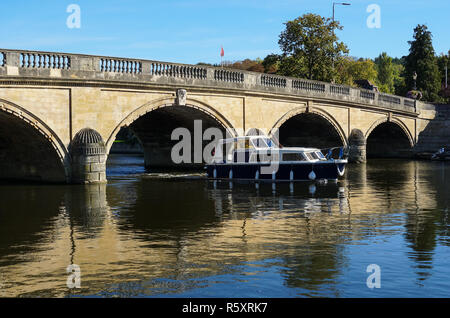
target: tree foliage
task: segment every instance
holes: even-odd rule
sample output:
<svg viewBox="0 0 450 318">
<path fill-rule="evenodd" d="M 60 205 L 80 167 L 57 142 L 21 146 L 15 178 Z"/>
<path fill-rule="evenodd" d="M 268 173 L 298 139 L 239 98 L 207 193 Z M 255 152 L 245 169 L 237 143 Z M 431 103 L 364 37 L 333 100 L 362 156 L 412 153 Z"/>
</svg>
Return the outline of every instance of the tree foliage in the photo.
<svg viewBox="0 0 450 318">
<path fill-rule="evenodd" d="M 335 34 L 335 30 L 343 30 L 338 22 L 318 15 L 309 13 L 285 23 L 285 30 L 280 34 L 279 43 L 282 53 L 279 71 L 282 75 L 301 77 L 315 80 L 330 81 L 334 78 L 335 73 L 333 67 L 333 61 L 340 58 L 343 54 L 347 54 L 348 50 L 345 44 L 337 41 L 338 39 Z"/>
<path fill-rule="evenodd" d="M 395 94 L 395 72 L 396 70 L 391 57 L 386 54 L 388 53 L 383 52 L 374 61 L 376 66 L 377 74 L 377 83 L 380 91 L 391 94 Z"/>
<path fill-rule="evenodd" d="M 442 82 L 441 88 L 442 86 L 440 93 L 439 93 L 443 100 L 443 102 L 450 103 L 450 78 L 448 69 L 450 66 L 450 49 L 447 54 L 441 54 L 437 59 L 438 68 L 439 68 L 441 75 L 441 84 Z M 445 75 L 446 77 L 446 73 L 445 71 L 447 67 L 447 87 L 445 87 L 446 80 Z"/>
<path fill-rule="evenodd" d="M 440 101 L 438 94 L 441 88 L 441 80 L 436 57 L 432 42 L 432 36 L 426 25 L 418 25 L 414 30 L 414 41 L 407 41 L 410 45 L 409 55 L 406 57 L 405 66 L 405 82 L 408 89 L 412 89 L 414 86 L 413 74 L 417 72 L 417 89 L 422 92 L 424 101 Z"/>
<path fill-rule="evenodd" d="M 335 34 L 335 30 L 343 30 L 338 22 L 334 22 L 327 18 L 312 14 L 306 14 L 294 20 L 285 23 L 285 30 L 279 35 L 279 43 L 282 54 L 269 54 L 264 59 L 246 60 L 234 62 L 224 62 L 223 67 L 259 72 L 304 78 L 328 82 L 334 81 L 341 84 L 356 86 L 355 81 L 360 80 L 367 80 L 377 85 L 380 91 L 401 96 L 405 96 L 414 86 L 413 74 L 417 72 L 417 89 L 423 93 L 424 100 L 432 102 L 445 102 L 450 103 L 450 88 L 445 89 L 445 67 L 450 65 L 450 52 L 436 56 L 432 43 L 432 34 L 425 25 L 418 25 L 414 30 L 414 39 L 408 42 L 410 46 L 409 55 L 399 58 L 393 58 L 383 51 L 375 60 L 361 58 L 357 59 L 349 57 L 347 46 L 338 40 Z M 204 63 L 199 63 L 199 65 L 211 65 Z"/>
<path fill-rule="evenodd" d="M 373 83 L 376 83 L 377 73 L 375 63 L 370 59 L 365 59 L 361 58 L 357 60 L 347 57 L 342 57 L 337 61 L 335 65 L 337 73 L 336 78 L 336 83 L 352 86 L 356 86 L 355 81 L 360 80 L 368 80 Z"/>
<path fill-rule="evenodd" d="M 242 61 L 228 62 L 230 61 L 224 61 L 223 64 L 224 67 L 229 68 L 243 70 L 257 72 L 264 72 L 264 67 L 262 64 L 262 60 L 258 58 L 257 60 L 246 59 Z"/>
<path fill-rule="evenodd" d="M 280 67 L 280 56 L 277 54 L 270 54 L 265 57 L 262 63 L 262 64 L 264 68 L 264 72 L 267 73 L 271 74 L 275 74 L 279 71 Z"/>
<path fill-rule="evenodd" d="M 394 73 L 394 94 L 397 95 L 402 96 L 406 96 L 408 89 L 406 88 L 405 77 L 404 79 L 405 67 L 404 68 L 406 56 L 401 58 L 393 58 L 392 63 L 393 61 Z"/>
</svg>

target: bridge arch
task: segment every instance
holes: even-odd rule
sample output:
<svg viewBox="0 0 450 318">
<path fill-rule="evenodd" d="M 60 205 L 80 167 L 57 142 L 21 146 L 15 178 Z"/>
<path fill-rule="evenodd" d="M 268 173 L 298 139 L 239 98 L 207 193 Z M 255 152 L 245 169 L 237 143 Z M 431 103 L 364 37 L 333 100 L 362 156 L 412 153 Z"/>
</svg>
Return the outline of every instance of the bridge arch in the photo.
<svg viewBox="0 0 450 318">
<path fill-rule="evenodd" d="M 365 133 L 367 157 L 410 157 L 412 148 L 414 147 L 414 139 L 410 131 L 403 121 L 397 118 L 391 118 L 387 117 L 375 121 Z"/>
<path fill-rule="evenodd" d="M 336 146 L 341 146 L 335 143 L 339 143 L 343 146 L 348 146 L 348 141 L 344 131 L 339 123 L 335 120 L 333 116 L 324 110 L 317 107 L 311 108 L 306 106 L 302 106 L 291 110 L 284 114 L 274 125 L 271 129 L 269 135 L 273 136 L 278 130 L 279 136 L 278 138 L 282 145 L 288 136 L 283 136 L 283 128 L 285 128 L 289 125 L 298 128 L 299 124 L 306 124 L 311 119 L 316 122 L 310 124 L 307 128 L 308 130 L 315 123 L 321 125 L 322 128 L 327 129 L 327 132 L 332 135 L 330 142 L 321 143 L 319 139 L 315 142 L 319 142 L 318 147 L 322 147 L 324 148 Z M 295 122 L 296 118 L 302 121 Z M 303 133 L 308 133 L 308 131 L 303 131 Z M 313 144 L 308 145 L 313 147 Z M 302 116 L 304 120 L 301 120 Z M 301 146 L 300 144 L 295 146 Z"/>
<path fill-rule="evenodd" d="M 128 127 L 141 117 L 156 110 L 168 107 L 186 107 L 197 110 L 212 118 L 224 128 L 229 135 L 234 137 L 238 135 L 235 129 L 228 120 L 211 106 L 198 100 L 187 98 L 186 105 L 181 106 L 177 106 L 174 102 L 173 98 L 162 98 L 145 103 L 134 110 L 123 119 L 114 129 L 110 134 L 106 143 L 106 149 L 108 154 L 117 135 L 122 127 Z"/>
<path fill-rule="evenodd" d="M 24 108 L 16 104 L 0 98 L 0 178 L 27 181 L 62 182 L 69 182 L 71 174 L 70 165 L 70 157 L 66 148 L 63 143 L 54 131 L 42 120 Z"/>
<path fill-rule="evenodd" d="M 137 108 L 125 117 L 114 129 L 111 133 L 106 143 L 106 151 L 109 155 L 112 146 L 121 128 L 128 127 L 133 131 L 143 148 L 146 168 L 168 168 L 172 169 L 187 168 L 199 168 L 203 158 L 202 154 L 199 155 L 193 152 L 197 149 L 195 141 L 198 137 L 193 134 L 199 129 L 199 125 L 195 121 L 200 119 L 201 123 L 200 129 L 202 134 L 209 128 L 218 128 L 221 132 L 221 138 L 234 137 L 238 135 L 235 129 L 229 121 L 213 107 L 198 100 L 187 98 L 185 105 L 179 105 L 175 103 L 173 98 L 163 98 L 148 102 Z M 190 162 L 183 162 L 179 164 L 172 163 L 171 152 L 174 146 L 179 141 L 172 141 L 171 136 L 172 132 L 178 128 L 185 128 L 189 130 L 191 138 L 191 151 Z M 202 140 L 202 151 L 211 140 Z"/>
</svg>

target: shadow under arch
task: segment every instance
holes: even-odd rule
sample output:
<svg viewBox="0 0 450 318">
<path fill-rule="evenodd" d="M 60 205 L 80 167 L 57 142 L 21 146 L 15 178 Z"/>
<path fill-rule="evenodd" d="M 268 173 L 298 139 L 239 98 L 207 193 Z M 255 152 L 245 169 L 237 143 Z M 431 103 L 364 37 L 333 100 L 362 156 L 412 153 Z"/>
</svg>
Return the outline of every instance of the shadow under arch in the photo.
<svg viewBox="0 0 450 318">
<path fill-rule="evenodd" d="M 42 120 L 27 110 L 18 105 L 0 98 L 0 179 L 27 181 L 66 183 L 70 181 L 71 172 L 70 165 L 70 157 L 64 144 L 53 130 Z"/>
<path fill-rule="evenodd" d="M 394 118 L 383 118 L 374 122 L 365 134 L 367 154 L 367 157 L 390 158 L 405 158 L 412 157 L 412 149 L 414 146 L 414 139 L 408 128 L 400 119 Z"/>
<path fill-rule="evenodd" d="M 215 119 L 226 131 L 231 137 L 236 137 L 238 134 L 232 124 L 222 115 L 211 106 L 203 102 L 194 99 L 186 98 L 186 105 L 180 106 L 175 105 L 173 98 L 162 98 L 160 99 L 152 100 L 138 107 L 125 117 L 115 128 L 110 134 L 106 143 L 106 150 L 108 155 L 117 135 L 122 127 L 129 127 L 133 123 L 143 116 L 158 109 L 169 107 L 186 107 L 198 110 L 198 111 L 202 112 L 210 117 Z"/>
<path fill-rule="evenodd" d="M 203 168 L 203 164 L 209 161 L 213 153 L 213 147 L 211 141 L 223 138 L 230 138 L 238 135 L 235 129 L 229 121 L 213 107 L 197 100 L 187 98 L 185 105 L 178 105 L 173 98 L 161 98 L 144 104 L 133 111 L 119 123 L 110 135 L 106 144 L 106 150 L 108 154 L 118 133 L 123 127 L 127 127 L 134 134 L 141 145 L 144 153 L 144 164 L 146 169 L 151 169 L 155 172 L 166 170 L 197 170 Z M 173 155 L 179 156 L 174 160 Z"/>
<path fill-rule="evenodd" d="M 283 136 L 282 133 L 283 133 L 282 129 L 301 116 L 308 117 L 315 119 L 320 119 L 324 127 L 329 127 L 328 131 L 333 135 L 331 142 L 325 142 L 318 137 L 314 141 L 314 138 L 307 138 L 309 139 L 306 144 L 299 145 L 295 144 L 297 146 L 311 146 L 321 148 L 325 148 L 341 146 L 348 146 L 348 141 L 344 131 L 339 123 L 335 120 L 331 114 L 319 108 L 309 108 L 306 106 L 302 106 L 291 110 L 284 114 L 274 125 L 269 132 L 269 136 L 273 137 L 276 134 L 280 135 L 276 138 L 279 139 L 281 144 L 288 146 L 294 145 L 290 142 L 286 143 L 286 139 L 290 136 Z M 304 122 L 311 125 L 314 123 L 308 122 Z M 308 133 L 308 131 L 303 131 L 304 133 Z M 296 128 L 300 128 L 296 124 Z M 297 129 L 299 133 L 301 129 Z M 309 135 L 305 135 L 305 136 L 312 137 Z M 307 129 L 312 127 L 308 126 Z M 315 122 L 319 124 L 319 121 Z M 337 142 L 341 144 L 336 144 Z"/>
</svg>

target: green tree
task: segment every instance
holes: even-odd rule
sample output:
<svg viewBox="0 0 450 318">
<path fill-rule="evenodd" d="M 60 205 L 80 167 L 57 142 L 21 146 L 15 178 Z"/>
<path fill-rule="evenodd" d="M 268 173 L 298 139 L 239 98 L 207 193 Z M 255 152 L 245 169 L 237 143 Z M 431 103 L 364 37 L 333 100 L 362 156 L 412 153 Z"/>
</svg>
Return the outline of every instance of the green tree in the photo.
<svg viewBox="0 0 450 318">
<path fill-rule="evenodd" d="M 375 64 L 371 59 L 365 59 L 361 58 L 356 61 L 350 58 L 346 57 L 342 57 L 337 61 L 336 65 L 336 69 L 338 73 L 336 78 L 338 83 L 353 86 L 355 86 L 355 80 L 368 80 L 373 83 L 375 83 L 377 78 L 377 72 Z"/>
<path fill-rule="evenodd" d="M 280 56 L 276 54 L 270 54 L 266 56 L 262 62 L 262 64 L 264 68 L 264 72 L 267 73 L 271 74 L 275 74 L 279 71 L 280 67 Z"/>
<path fill-rule="evenodd" d="M 393 63 L 394 71 L 394 91 L 395 95 L 404 96 L 406 96 L 408 90 L 406 86 L 405 79 L 405 71 L 406 57 L 401 57 L 403 58 L 393 58 L 392 63 Z"/>
<path fill-rule="evenodd" d="M 335 62 L 335 66 L 336 72 L 337 74 L 335 78 L 337 83 L 351 86 L 355 86 L 354 81 L 355 80 L 352 73 L 351 72 L 351 65 L 356 62 L 352 58 L 345 56 L 340 58 Z"/>
<path fill-rule="evenodd" d="M 223 61 L 222 65 L 226 68 L 238 69 L 243 70 L 257 72 L 264 72 L 264 67 L 262 63 L 263 61 L 259 58 L 255 59 L 257 60 L 246 59 L 239 61 L 232 62 L 230 61 Z"/>
<path fill-rule="evenodd" d="M 418 25 L 414 30 L 414 41 L 407 41 L 410 45 L 409 55 L 406 57 L 405 70 L 405 82 L 407 88 L 412 89 L 414 85 L 413 74 L 417 72 L 417 89 L 421 91 L 423 95 L 423 99 L 430 102 L 436 102 L 440 100 L 438 93 L 441 88 L 441 80 L 434 49 L 432 43 L 432 35 L 426 25 Z"/>
<path fill-rule="evenodd" d="M 441 74 L 441 82 L 444 83 L 445 83 L 445 69 L 446 67 L 450 67 L 450 51 L 449 49 L 448 54 L 443 54 L 443 53 L 437 57 L 437 60 L 438 68 Z"/>
<path fill-rule="evenodd" d="M 395 82 L 394 84 L 395 76 L 395 68 L 392 62 L 392 57 L 388 56 L 386 52 L 382 52 L 374 61 L 376 65 L 377 73 L 377 83 L 381 91 L 386 93 L 393 94 L 395 91 Z"/>
<path fill-rule="evenodd" d="M 280 34 L 279 43 L 282 53 L 280 67 L 280 73 L 283 75 L 300 77 L 317 80 L 328 81 L 334 80 L 335 72 L 333 66 L 333 62 L 339 59 L 343 54 L 347 54 L 348 50 L 345 43 L 339 42 L 334 30 L 343 30 L 338 22 L 318 15 L 309 13 L 285 23 L 286 29 Z"/>
<path fill-rule="evenodd" d="M 447 87 L 445 87 L 446 80 L 445 75 L 446 77 L 446 68 L 448 69 L 450 67 L 450 50 L 449 50 L 447 55 L 443 54 L 442 54 L 437 58 L 437 62 L 439 70 L 441 74 L 441 81 L 442 85 L 441 86 L 442 88 L 439 95 L 443 97 L 443 102 L 450 103 L 450 88 L 448 84 L 450 84 L 450 80 L 449 71 L 447 70 Z"/>
</svg>

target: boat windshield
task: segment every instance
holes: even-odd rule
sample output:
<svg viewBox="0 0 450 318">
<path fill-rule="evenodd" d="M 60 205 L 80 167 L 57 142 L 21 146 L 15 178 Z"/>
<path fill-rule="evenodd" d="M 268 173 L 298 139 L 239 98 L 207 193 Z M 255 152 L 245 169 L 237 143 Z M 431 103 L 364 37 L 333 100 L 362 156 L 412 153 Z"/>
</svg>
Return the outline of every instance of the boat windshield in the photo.
<svg viewBox="0 0 450 318">
<path fill-rule="evenodd" d="M 321 152 L 309 152 L 305 153 L 309 160 L 326 160 L 326 159 Z"/>
<path fill-rule="evenodd" d="M 322 152 L 316 152 L 316 154 L 319 158 L 319 159 L 323 160 L 326 159 Z"/>
<path fill-rule="evenodd" d="M 269 148 L 273 147 L 274 143 L 273 142 L 270 138 L 260 137 L 258 138 L 254 138 L 252 141 L 252 142 L 256 149 L 257 148 Z"/>
<path fill-rule="evenodd" d="M 235 141 L 234 148 L 237 149 L 247 149 L 251 148 L 250 144 L 250 140 L 248 139 L 237 139 L 239 140 Z"/>
</svg>

